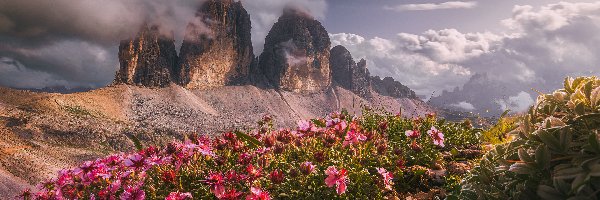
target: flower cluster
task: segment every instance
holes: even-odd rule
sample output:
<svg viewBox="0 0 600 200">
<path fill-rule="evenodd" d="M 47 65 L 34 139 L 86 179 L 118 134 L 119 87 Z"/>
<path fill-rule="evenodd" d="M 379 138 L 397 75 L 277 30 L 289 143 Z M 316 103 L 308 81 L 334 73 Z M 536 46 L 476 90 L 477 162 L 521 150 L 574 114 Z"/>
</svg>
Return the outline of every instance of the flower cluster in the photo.
<svg viewBox="0 0 600 200">
<path fill-rule="evenodd" d="M 447 158 L 449 148 L 460 149 L 465 147 L 452 142 L 444 144 L 444 133 L 451 138 L 469 129 L 449 129 L 452 125 L 437 121 L 435 117 L 404 119 L 395 115 L 365 114 L 361 117 L 351 116 L 344 112 L 331 114 L 325 118 L 299 121 L 295 129 L 274 129 L 272 117 L 264 117 L 257 129 L 245 132 L 228 132 L 218 137 L 210 138 L 192 135 L 185 142 L 173 142 L 160 148 L 150 147 L 131 154 L 118 154 L 85 163 L 74 169 L 60 171 L 57 177 L 40 185 L 39 192 L 33 194 L 27 190 L 22 197 L 40 199 L 243 199 L 291 198 L 296 199 L 333 199 L 340 198 L 361 199 L 404 198 L 415 192 L 426 192 L 443 189 L 443 185 L 436 184 L 435 170 L 442 170 Z M 427 136 L 420 133 L 427 132 Z"/>
</svg>

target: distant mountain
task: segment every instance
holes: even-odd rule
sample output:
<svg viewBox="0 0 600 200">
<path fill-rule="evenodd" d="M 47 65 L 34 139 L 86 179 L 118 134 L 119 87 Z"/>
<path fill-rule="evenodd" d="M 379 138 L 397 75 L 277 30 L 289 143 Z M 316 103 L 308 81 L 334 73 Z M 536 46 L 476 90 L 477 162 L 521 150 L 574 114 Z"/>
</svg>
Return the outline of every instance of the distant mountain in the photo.
<svg viewBox="0 0 600 200">
<path fill-rule="evenodd" d="M 26 90 L 36 92 L 56 93 L 67 94 L 82 92 L 86 92 L 94 89 L 95 88 L 87 87 L 80 87 L 68 88 L 64 86 L 52 86 L 54 87 L 34 88 L 22 88 L 19 90 Z"/>
<path fill-rule="evenodd" d="M 520 90 L 506 85 L 498 81 L 493 80 L 486 74 L 474 74 L 467 83 L 465 83 L 462 89 L 457 87 L 452 91 L 448 91 L 444 90 L 440 96 L 432 97 L 429 101 L 429 103 L 435 106 L 466 112 L 471 112 L 485 117 L 498 116 L 504 111 L 498 101 L 506 98 L 519 92 Z M 480 94 L 490 94 L 481 96 L 483 95 Z"/>
</svg>

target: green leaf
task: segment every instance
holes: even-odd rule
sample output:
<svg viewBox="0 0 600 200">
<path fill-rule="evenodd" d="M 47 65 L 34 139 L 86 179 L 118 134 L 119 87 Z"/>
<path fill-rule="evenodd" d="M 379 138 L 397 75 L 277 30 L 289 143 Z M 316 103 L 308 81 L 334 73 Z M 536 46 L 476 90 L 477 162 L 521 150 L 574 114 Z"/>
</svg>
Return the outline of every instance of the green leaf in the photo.
<svg viewBox="0 0 600 200">
<path fill-rule="evenodd" d="M 577 117 L 574 119 L 572 125 L 573 123 L 574 128 L 579 129 L 587 128 L 598 129 L 599 126 L 600 128 L 600 113 L 594 113 L 592 114 L 588 114 Z"/>
<path fill-rule="evenodd" d="M 582 167 L 584 169 L 591 169 L 592 167 L 600 162 L 600 156 L 595 156 L 597 157 L 593 157 L 582 162 L 581 161 L 580 167 Z"/>
<path fill-rule="evenodd" d="M 596 164 L 590 167 L 590 176 L 599 177 L 600 177 L 600 164 Z"/>
<path fill-rule="evenodd" d="M 264 144 L 255 138 L 245 133 L 236 130 L 234 133 L 236 136 L 242 140 L 247 142 L 252 148 L 256 148 L 264 146 Z"/>
<path fill-rule="evenodd" d="M 518 149 L 518 155 L 520 160 L 525 162 L 530 163 L 534 161 L 534 160 L 528 153 L 525 149 Z"/>
<path fill-rule="evenodd" d="M 524 122 L 524 128 L 525 133 L 530 133 L 532 132 L 531 127 L 531 122 L 530 120 L 532 115 L 530 114 L 529 114 L 524 117 L 525 118 L 523 124 Z"/>
<path fill-rule="evenodd" d="M 578 77 L 574 79 L 571 85 L 572 90 L 573 89 L 575 89 L 579 88 L 579 86 L 585 79 L 585 77 Z"/>
<path fill-rule="evenodd" d="M 573 181 L 571 185 L 571 189 L 576 192 L 580 188 L 584 185 L 584 183 L 590 179 L 590 174 L 588 173 L 582 172 L 584 173 L 579 173 Z"/>
<path fill-rule="evenodd" d="M 537 191 L 537 195 L 543 199 L 552 200 L 561 200 L 565 198 L 563 195 L 552 187 L 545 185 L 539 185 Z"/>
<path fill-rule="evenodd" d="M 129 133 L 125 134 L 129 140 L 130 139 L 133 142 L 136 149 L 137 150 L 139 151 L 143 149 L 143 147 L 140 141 L 135 135 L 131 134 L 127 134 Z"/>
<path fill-rule="evenodd" d="M 561 146 L 558 140 L 552 133 L 545 130 L 539 130 L 537 134 L 542 141 L 543 142 L 551 149 L 555 151 L 561 151 Z"/>
<path fill-rule="evenodd" d="M 326 124 L 320 120 L 316 119 L 312 119 L 311 122 L 318 127 L 324 128 L 325 126 L 326 128 Z"/>
<path fill-rule="evenodd" d="M 506 110 L 501 114 L 500 118 L 504 118 L 511 110 L 508 109 Z"/>
<path fill-rule="evenodd" d="M 519 174 L 530 174 L 534 172 L 535 170 L 534 168 L 529 165 L 525 163 L 514 163 L 514 164 L 510 166 L 509 171 Z"/>
<path fill-rule="evenodd" d="M 560 192 L 564 194 L 565 194 L 569 193 L 570 189 L 570 185 L 566 182 L 561 179 L 555 179 L 557 178 L 553 179 L 553 184 L 555 189 L 556 189 Z"/>
<path fill-rule="evenodd" d="M 592 108 L 595 108 L 599 106 L 600 104 L 600 87 L 596 87 L 591 93 L 590 97 L 590 101 Z"/>
<path fill-rule="evenodd" d="M 574 110 L 575 112 L 575 114 L 580 115 L 586 114 L 585 113 L 585 108 L 584 103 L 580 102 L 578 103 L 577 103 Z"/>
<path fill-rule="evenodd" d="M 558 179 L 571 179 L 576 177 L 580 174 L 584 172 L 584 171 L 582 168 L 578 167 L 570 167 L 568 168 L 555 170 L 555 178 Z"/>
<path fill-rule="evenodd" d="M 562 152 L 566 152 L 570 147 L 572 139 L 572 134 L 568 132 L 566 131 L 568 130 L 561 129 L 560 136 L 560 147 Z"/>
<path fill-rule="evenodd" d="M 550 164 L 551 154 L 547 146 L 546 145 L 542 145 L 537 148 L 535 156 L 536 160 L 536 162 L 538 165 L 540 167 L 545 169 L 549 167 Z"/>
<path fill-rule="evenodd" d="M 573 87 L 572 89 L 572 84 L 571 84 L 573 81 L 574 80 L 570 77 L 566 77 L 564 81 L 564 86 L 565 90 L 569 93 L 573 93 L 574 91 Z"/>
<path fill-rule="evenodd" d="M 458 156 L 459 155 L 459 151 L 455 148 L 453 148 L 450 152 L 452 156 Z"/>
<path fill-rule="evenodd" d="M 591 81 L 589 81 L 584 85 L 583 90 L 583 92 L 588 99 L 590 99 L 591 94 L 593 89 L 593 83 L 595 82 Z"/>
</svg>

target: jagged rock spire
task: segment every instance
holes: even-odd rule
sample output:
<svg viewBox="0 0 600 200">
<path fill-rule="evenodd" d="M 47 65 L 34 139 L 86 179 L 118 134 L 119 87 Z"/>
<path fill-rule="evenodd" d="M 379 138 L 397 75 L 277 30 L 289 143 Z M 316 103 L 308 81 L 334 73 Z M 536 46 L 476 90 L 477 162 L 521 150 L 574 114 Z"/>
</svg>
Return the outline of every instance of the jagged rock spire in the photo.
<svg viewBox="0 0 600 200">
<path fill-rule="evenodd" d="M 331 79 L 329 63 L 330 49 L 331 42 L 327 32 L 320 22 L 314 19 L 308 15 L 298 10 L 287 8 L 284 13 L 273 26 L 266 38 L 264 50 L 259 59 L 259 66 L 262 72 L 272 84 L 278 88 L 289 91 L 300 92 L 311 92 L 324 90 L 330 86 Z"/>
<path fill-rule="evenodd" d="M 114 82 L 116 84 L 122 84 L 137 85 L 149 87 L 164 87 L 169 85 L 176 77 L 173 76 L 174 69 L 177 64 L 177 55 L 174 44 L 174 40 L 172 36 L 165 36 L 161 35 L 158 26 L 151 26 L 144 24 L 137 36 L 133 39 L 125 40 L 121 41 L 119 48 L 119 56 L 120 68 L 116 75 Z"/>
<path fill-rule="evenodd" d="M 243 7 L 241 2 L 236 2 L 232 0 L 209 0 L 203 4 L 187 27 L 185 36 L 180 53 L 181 62 L 178 69 L 179 83 L 187 88 L 194 89 L 199 89 L 229 85 L 234 85 L 246 83 L 248 79 L 250 66 L 254 58 L 250 31 L 251 27 L 250 16 Z"/>
</svg>

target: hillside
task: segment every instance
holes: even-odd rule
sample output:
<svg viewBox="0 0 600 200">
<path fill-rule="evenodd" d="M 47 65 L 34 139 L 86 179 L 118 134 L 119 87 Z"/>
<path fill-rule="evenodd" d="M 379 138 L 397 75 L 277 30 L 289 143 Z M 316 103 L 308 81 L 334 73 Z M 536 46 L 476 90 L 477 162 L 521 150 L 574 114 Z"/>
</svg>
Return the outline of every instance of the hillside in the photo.
<svg viewBox="0 0 600 200">
<path fill-rule="evenodd" d="M 360 104 L 387 108 L 389 112 L 397 113 L 401 107 L 404 116 L 421 115 L 432 109 L 419 100 L 402 98 L 398 99 L 373 93 L 370 102 L 343 88 L 333 87 L 325 91 L 307 95 L 269 89 L 261 89 L 254 86 L 229 86 L 207 90 L 188 90 L 176 85 L 158 89 L 143 88 L 135 86 L 117 85 L 82 93 L 66 94 L 39 93 L 0 88 L 0 171 L 0 198 L 10 197 L 16 192 L 37 182 L 53 177 L 59 169 L 72 166 L 76 163 L 116 152 L 134 150 L 133 144 L 127 135 L 132 134 L 139 138 L 145 145 L 162 143 L 179 138 L 184 134 L 194 132 L 209 134 L 218 134 L 222 131 L 254 126 L 265 115 L 272 116 L 279 127 L 294 127 L 298 119 L 320 117 L 328 113 L 346 108 L 351 113 L 360 114 Z"/>
</svg>

